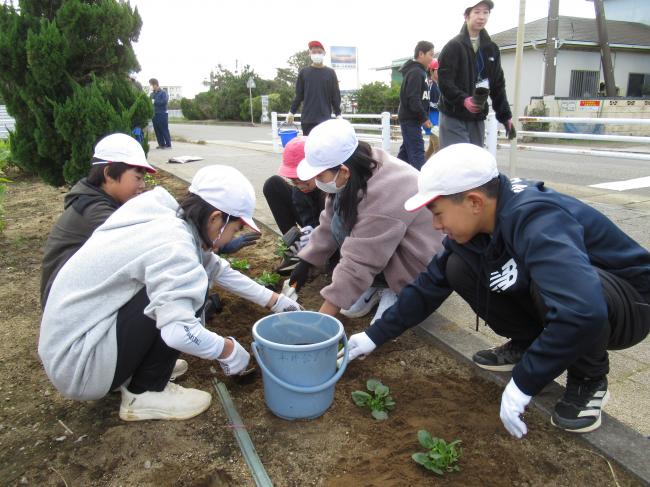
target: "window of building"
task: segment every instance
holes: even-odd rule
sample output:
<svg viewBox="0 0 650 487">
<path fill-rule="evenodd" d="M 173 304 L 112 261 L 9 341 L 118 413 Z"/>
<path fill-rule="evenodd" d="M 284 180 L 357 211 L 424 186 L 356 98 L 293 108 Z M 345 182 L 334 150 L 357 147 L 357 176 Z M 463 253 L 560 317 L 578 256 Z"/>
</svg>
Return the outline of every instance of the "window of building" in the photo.
<svg viewBox="0 0 650 487">
<path fill-rule="evenodd" d="M 628 81 L 627 94 L 628 97 L 637 97 L 650 96 L 650 73 L 630 73 Z"/>
<path fill-rule="evenodd" d="M 588 98 L 597 96 L 598 90 L 599 71 L 577 70 L 572 70 L 571 74 L 569 96 L 575 98 Z"/>
</svg>

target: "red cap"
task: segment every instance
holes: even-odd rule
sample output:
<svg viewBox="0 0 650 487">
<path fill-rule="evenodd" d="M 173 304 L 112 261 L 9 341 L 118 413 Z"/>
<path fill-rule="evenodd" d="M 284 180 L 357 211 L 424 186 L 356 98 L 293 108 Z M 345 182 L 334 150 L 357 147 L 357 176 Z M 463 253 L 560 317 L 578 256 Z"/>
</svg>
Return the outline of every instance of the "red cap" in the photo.
<svg viewBox="0 0 650 487">
<path fill-rule="evenodd" d="M 439 63 L 437 59 L 433 59 L 428 68 L 430 70 L 437 70 L 439 67 Z"/>
<path fill-rule="evenodd" d="M 310 49 L 316 47 L 320 48 L 324 50 L 326 50 L 325 49 L 321 42 L 315 40 L 309 42 L 308 47 Z"/>
<path fill-rule="evenodd" d="M 303 136 L 294 138 L 289 141 L 284 149 L 282 160 L 282 163 L 278 171 L 278 175 L 285 177 L 294 179 L 298 177 L 296 172 L 298 164 L 305 158 L 305 152 L 304 148 L 307 137 Z"/>
</svg>

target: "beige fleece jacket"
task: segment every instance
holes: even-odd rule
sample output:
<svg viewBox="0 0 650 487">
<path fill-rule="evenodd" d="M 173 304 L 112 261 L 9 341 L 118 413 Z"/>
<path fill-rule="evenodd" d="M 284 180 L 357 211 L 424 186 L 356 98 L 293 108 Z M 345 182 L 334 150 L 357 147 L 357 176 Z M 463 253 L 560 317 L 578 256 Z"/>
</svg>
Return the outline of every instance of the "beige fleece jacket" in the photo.
<svg viewBox="0 0 650 487">
<path fill-rule="evenodd" d="M 359 204 L 357 222 L 341 247 L 341 258 L 332 275 L 332 282 L 321 290 L 322 297 L 336 306 L 346 310 L 370 287 L 376 275 L 383 272 L 389 287 L 398 294 L 405 285 L 414 281 L 418 274 L 424 270 L 436 252 L 442 249 L 442 234 L 432 228 L 432 214 L 425 208 L 412 213 L 404 211 L 404 202 L 418 191 L 417 180 L 419 172 L 411 166 L 380 149 L 373 149 L 372 155 L 380 164 L 367 183 L 367 194 Z M 333 198 L 328 197 L 325 208 L 321 214 L 319 226 L 314 230 L 308 244 L 298 255 L 302 259 L 316 266 L 323 266 L 338 247 L 331 233 L 332 207 Z"/>
</svg>

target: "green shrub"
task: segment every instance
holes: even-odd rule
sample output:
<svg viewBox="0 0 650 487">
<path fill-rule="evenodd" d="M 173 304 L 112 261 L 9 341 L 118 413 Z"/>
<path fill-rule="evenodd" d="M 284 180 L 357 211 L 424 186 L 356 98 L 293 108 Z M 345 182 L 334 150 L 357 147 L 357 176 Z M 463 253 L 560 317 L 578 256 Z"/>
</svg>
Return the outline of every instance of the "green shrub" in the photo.
<svg viewBox="0 0 650 487">
<path fill-rule="evenodd" d="M 548 122 L 526 122 L 522 124 L 522 129 L 526 131 L 547 132 L 549 131 L 550 123 Z M 525 113 L 526 116 L 537 117 L 541 117 L 546 116 L 546 105 L 542 102 L 538 104 L 529 110 L 526 106 Z"/>
<path fill-rule="evenodd" d="M 269 102 L 268 113 L 270 118 L 271 112 L 285 113 L 289 110 L 293 95 L 290 95 L 291 99 L 282 93 L 272 93 L 268 95 L 269 97 Z M 253 118 L 256 123 L 260 122 L 262 111 L 261 96 L 253 97 Z M 250 103 L 249 99 L 241 101 L 240 112 L 240 116 L 242 120 L 250 120 Z"/>
</svg>

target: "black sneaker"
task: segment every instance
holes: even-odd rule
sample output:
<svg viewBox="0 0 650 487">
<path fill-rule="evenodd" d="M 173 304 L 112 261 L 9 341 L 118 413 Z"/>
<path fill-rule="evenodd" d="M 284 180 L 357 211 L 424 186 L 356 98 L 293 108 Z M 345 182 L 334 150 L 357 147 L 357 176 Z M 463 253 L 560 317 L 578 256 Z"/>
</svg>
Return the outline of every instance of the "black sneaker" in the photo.
<svg viewBox="0 0 650 487">
<path fill-rule="evenodd" d="M 608 401 L 610 396 L 606 377 L 594 379 L 573 379 L 569 377 L 564 395 L 556 405 L 551 420 L 552 424 L 569 432 L 584 433 L 597 429 L 601 424 L 601 415 L 602 409 Z"/>
<path fill-rule="evenodd" d="M 503 345 L 489 349 L 479 351 L 475 353 L 472 359 L 478 366 L 486 370 L 506 372 L 511 371 L 525 353 L 526 349 L 510 340 Z"/>
<path fill-rule="evenodd" d="M 300 261 L 298 257 L 290 253 L 285 253 L 284 257 L 281 263 L 276 267 L 275 272 L 283 276 L 289 276 L 293 270 L 297 266 Z"/>
</svg>

